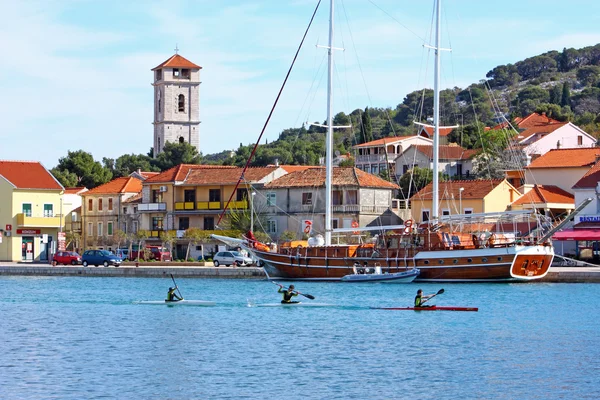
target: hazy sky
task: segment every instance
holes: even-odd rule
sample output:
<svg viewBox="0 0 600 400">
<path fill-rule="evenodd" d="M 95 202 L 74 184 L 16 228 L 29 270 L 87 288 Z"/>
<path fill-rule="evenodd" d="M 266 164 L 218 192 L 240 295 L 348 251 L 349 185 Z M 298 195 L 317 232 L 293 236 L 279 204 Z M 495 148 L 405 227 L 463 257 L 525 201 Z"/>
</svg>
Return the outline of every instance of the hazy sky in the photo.
<svg viewBox="0 0 600 400">
<path fill-rule="evenodd" d="M 191 1 L 1 0 L 0 51 L 3 56 L 0 65 L 0 159 L 39 160 L 51 169 L 68 150 L 85 149 L 98 160 L 128 153 L 146 153 L 152 144 L 153 95 L 151 69 L 171 56 L 177 43 L 179 54 L 202 66 L 200 94 L 201 152 L 209 154 L 255 142 L 318 0 L 197 0 Z M 502 0 L 445 0 L 444 4 L 444 46 L 454 49 L 443 56 L 443 87 L 464 86 L 482 79 L 491 68 L 551 50 L 592 45 L 600 42 L 600 3 L 596 0 Z M 433 0 L 336 0 L 336 46 L 346 50 L 336 52 L 335 111 L 350 112 L 359 107 L 395 107 L 411 91 L 432 85 L 432 63 L 427 61 L 429 52 L 421 46 L 429 35 Z M 325 120 L 325 50 L 314 46 L 327 44 L 328 0 L 324 1 L 264 138 L 274 141 L 282 129 L 300 126 L 303 122 Z"/>
</svg>

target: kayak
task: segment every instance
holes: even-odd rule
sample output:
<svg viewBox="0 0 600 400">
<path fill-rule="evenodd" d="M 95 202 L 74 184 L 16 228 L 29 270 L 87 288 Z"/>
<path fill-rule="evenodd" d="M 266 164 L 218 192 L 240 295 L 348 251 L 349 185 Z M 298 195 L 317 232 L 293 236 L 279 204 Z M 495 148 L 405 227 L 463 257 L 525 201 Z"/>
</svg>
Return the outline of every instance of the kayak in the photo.
<svg viewBox="0 0 600 400">
<path fill-rule="evenodd" d="M 343 276 L 341 279 L 342 282 L 378 282 L 401 283 L 409 283 L 413 281 L 419 274 L 420 270 L 415 268 L 410 270 L 400 272 L 390 273 L 383 273 L 361 274 L 351 274 Z"/>
<path fill-rule="evenodd" d="M 282 307 L 286 308 L 299 307 L 334 307 L 334 304 L 320 303 L 310 303 L 297 302 L 293 303 L 266 303 L 256 304 L 248 303 L 248 307 Z"/>
<path fill-rule="evenodd" d="M 215 306 L 215 302 L 210 301 L 194 300 L 166 301 L 168 300 L 159 300 L 155 301 L 139 301 L 135 304 L 156 305 L 165 305 L 172 306 L 176 305 L 199 306 Z"/>
<path fill-rule="evenodd" d="M 460 307 L 450 306 L 446 307 L 442 306 L 432 306 L 430 307 L 370 307 L 371 309 L 390 310 L 402 310 L 425 311 L 474 311 L 475 313 L 479 309 L 475 307 Z"/>
</svg>

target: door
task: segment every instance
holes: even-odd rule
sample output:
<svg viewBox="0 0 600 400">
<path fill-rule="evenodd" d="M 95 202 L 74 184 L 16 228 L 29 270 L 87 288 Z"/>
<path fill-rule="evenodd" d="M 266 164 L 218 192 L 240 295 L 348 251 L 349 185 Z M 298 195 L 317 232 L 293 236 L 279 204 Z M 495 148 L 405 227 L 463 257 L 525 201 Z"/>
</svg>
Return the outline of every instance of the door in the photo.
<svg viewBox="0 0 600 400">
<path fill-rule="evenodd" d="M 22 237 L 22 260 L 31 261 L 33 260 L 34 248 L 34 238 L 32 237 L 28 236 L 26 237 Z"/>
</svg>

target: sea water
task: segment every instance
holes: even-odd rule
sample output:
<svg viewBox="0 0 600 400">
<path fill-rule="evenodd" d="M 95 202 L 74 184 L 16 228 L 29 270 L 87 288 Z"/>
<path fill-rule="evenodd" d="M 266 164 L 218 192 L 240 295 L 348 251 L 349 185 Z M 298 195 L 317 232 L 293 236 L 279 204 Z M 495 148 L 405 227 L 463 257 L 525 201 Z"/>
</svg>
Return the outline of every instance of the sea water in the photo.
<svg viewBox="0 0 600 400">
<path fill-rule="evenodd" d="M 501 398 L 506 399 L 600 398 L 600 286 L 591 284 L 373 284 L 295 282 L 297 290 L 316 296 L 314 302 L 335 304 L 324 308 L 251 307 L 247 305 L 280 302 L 277 286 L 267 281 L 250 280 L 176 279 L 184 298 L 215 301 L 216 307 L 141 305 L 134 301 L 163 299 L 172 283 L 171 278 L 0 277 L 0 399 L 202 399 L 225 398 L 256 399 L 304 398 L 315 399 L 398 399 L 402 398 L 473 399 Z M 479 312 L 427 312 L 375 310 L 368 307 L 411 305 L 418 288 L 433 294 L 443 287 L 446 291 L 431 301 L 437 305 L 479 307 Z M 299 296 L 304 303 L 312 301 Z"/>
</svg>

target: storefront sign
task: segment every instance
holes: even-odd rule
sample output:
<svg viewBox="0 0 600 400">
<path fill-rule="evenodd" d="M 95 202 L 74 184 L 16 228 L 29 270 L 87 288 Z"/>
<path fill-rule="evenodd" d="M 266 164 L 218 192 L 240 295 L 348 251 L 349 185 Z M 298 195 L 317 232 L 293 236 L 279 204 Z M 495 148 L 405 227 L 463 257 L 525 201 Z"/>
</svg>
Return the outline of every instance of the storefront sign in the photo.
<svg viewBox="0 0 600 400">
<path fill-rule="evenodd" d="M 580 216 L 579 218 L 579 222 L 600 222 L 600 215 L 594 215 L 590 216 Z"/>
<path fill-rule="evenodd" d="M 10 224 L 6 224 L 5 229 L 7 231 L 11 231 L 12 229 L 12 225 Z"/>
<path fill-rule="evenodd" d="M 65 251 L 66 249 L 66 236 L 65 232 L 58 232 L 58 251 Z"/>
<path fill-rule="evenodd" d="M 39 235 L 41 234 L 41 230 L 37 229 L 17 229 L 17 234 L 24 235 Z"/>
</svg>

